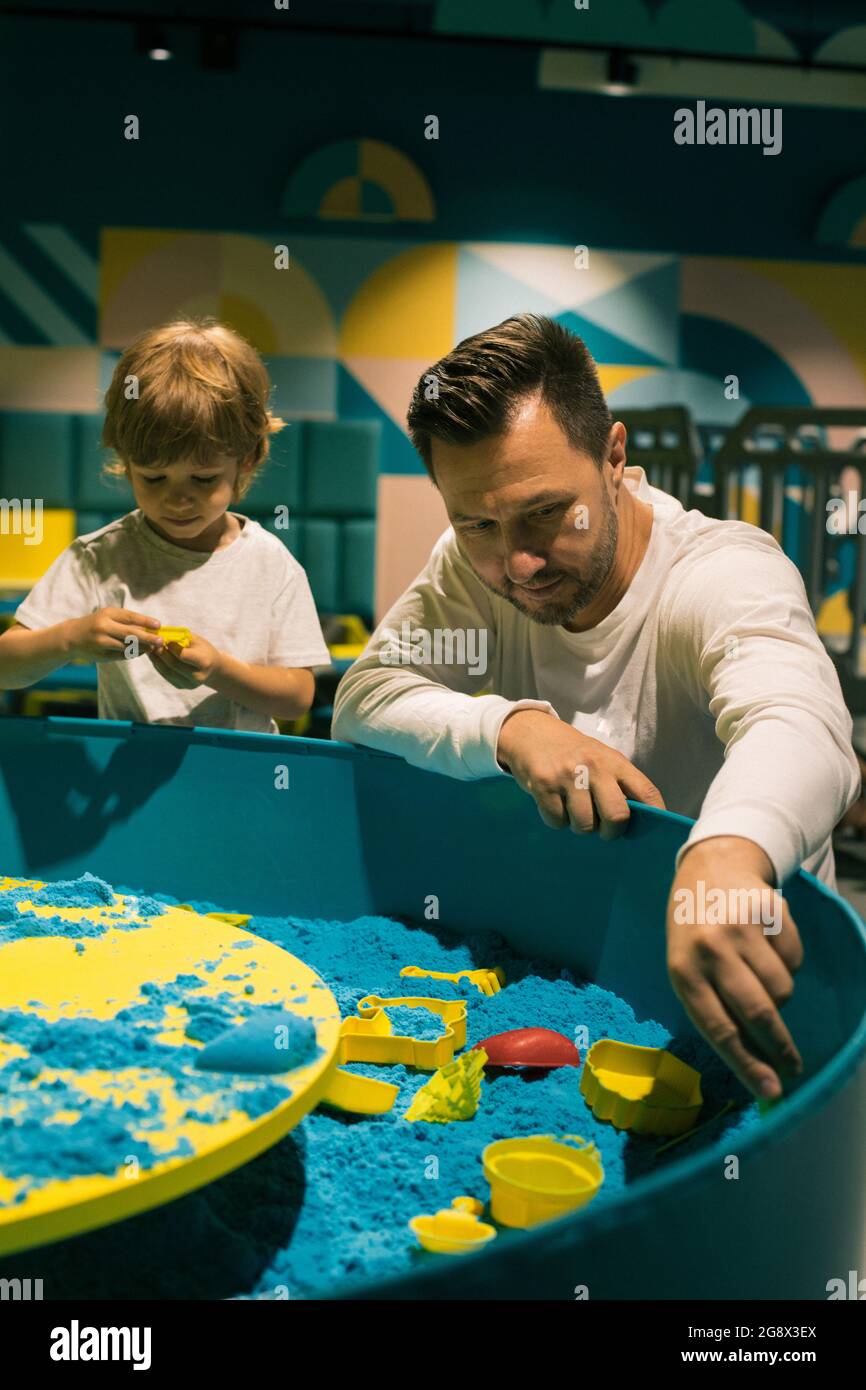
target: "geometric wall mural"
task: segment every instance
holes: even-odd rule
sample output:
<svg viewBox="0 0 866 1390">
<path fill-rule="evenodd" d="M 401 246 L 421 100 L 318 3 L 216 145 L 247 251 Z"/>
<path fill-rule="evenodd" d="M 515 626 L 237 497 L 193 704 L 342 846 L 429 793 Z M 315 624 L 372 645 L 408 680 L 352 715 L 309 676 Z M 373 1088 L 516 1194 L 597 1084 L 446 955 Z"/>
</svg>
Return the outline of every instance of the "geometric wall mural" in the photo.
<svg viewBox="0 0 866 1390">
<path fill-rule="evenodd" d="M 367 138 L 335 142 L 311 154 L 291 174 L 281 200 L 280 213 L 287 218 L 313 218 L 367 222 L 432 221 L 435 215 L 434 201 L 427 180 L 416 164 L 400 150 L 383 142 Z"/>
<path fill-rule="evenodd" d="M 821 210 L 816 233 L 818 242 L 866 248 L 866 174 L 846 182 L 833 193 Z"/>
<path fill-rule="evenodd" d="M 207 312 L 231 318 L 237 329 L 253 338 L 261 351 L 290 356 L 332 357 L 336 351 L 337 327 L 324 292 L 295 256 L 283 270 L 275 267 L 274 242 L 245 234 L 110 230 L 103 232 L 101 255 L 100 342 L 105 349 L 122 347 L 144 322 L 159 322 L 170 314 Z"/>
<path fill-rule="evenodd" d="M 94 342 L 99 281 L 98 237 L 91 231 L 54 222 L 21 222 L 16 226 L 5 222 L 0 247 L 0 344 L 26 342 L 34 346 L 82 348 Z"/>
<path fill-rule="evenodd" d="M 382 422 L 383 471 L 402 474 L 421 470 L 404 428 L 412 388 L 422 373 L 460 339 L 524 310 L 548 314 L 581 335 L 596 361 L 611 406 L 685 403 L 700 424 L 729 426 L 749 403 L 859 405 L 866 403 L 866 266 L 632 253 L 591 248 L 585 265 L 573 246 L 495 242 L 421 242 L 393 237 L 286 235 L 285 229 L 262 235 L 105 227 L 98 254 L 98 321 L 92 305 L 90 325 L 80 317 L 70 341 L 45 342 L 46 297 L 56 286 L 56 268 L 42 287 L 34 264 L 28 298 L 8 313 L 0 295 L 0 409 L 100 411 L 100 395 L 117 354 L 141 330 L 183 313 L 214 314 L 241 332 L 263 354 L 275 385 L 274 407 L 288 418 L 373 418 Z M 57 256 L 65 245 L 75 267 L 74 243 L 55 227 L 50 240 Z M 733 373 L 740 381 L 740 400 L 727 400 L 723 380 Z M 289 245 L 289 268 L 275 269 L 274 246 Z M 86 262 L 75 270 L 86 288 Z"/>
</svg>

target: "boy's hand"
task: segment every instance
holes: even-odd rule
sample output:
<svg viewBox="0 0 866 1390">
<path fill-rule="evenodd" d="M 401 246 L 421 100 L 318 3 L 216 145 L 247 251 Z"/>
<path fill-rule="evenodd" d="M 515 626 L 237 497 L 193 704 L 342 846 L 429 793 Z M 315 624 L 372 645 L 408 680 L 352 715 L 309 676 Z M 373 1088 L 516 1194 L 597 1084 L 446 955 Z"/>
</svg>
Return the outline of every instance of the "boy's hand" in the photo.
<svg viewBox="0 0 866 1390">
<path fill-rule="evenodd" d="M 148 617 L 132 611 L 115 607 L 106 607 L 84 617 L 70 620 L 65 624 L 65 647 L 70 660 L 116 661 L 150 653 L 164 645 L 157 633 L 160 623 L 158 619 Z M 135 643 L 128 641 L 135 638 Z"/>
<path fill-rule="evenodd" d="M 184 648 L 173 642 L 166 644 L 162 650 L 149 654 L 150 663 L 169 683 L 179 689 L 195 689 L 208 683 L 220 666 L 221 652 L 204 638 L 192 633 L 190 644 Z"/>
<path fill-rule="evenodd" d="M 662 794 L 623 754 L 543 711 L 519 710 L 507 716 L 501 727 L 496 752 L 499 763 L 507 768 L 519 785 L 533 797 L 544 824 L 557 829 L 569 826 L 573 832 L 582 834 L 598 830 L 602 839 L 612 839 L 624 831 L 630 816 L 626 798 L 663 808 Z"/>
<path fill-rule="evenodd" d="M 793 994 L 793 976 L 803 962 L 803 952 L 796 926 L 780 893 L 773 889 L 773 868 L 763 849 L 747 838 L 719 836 L 699 842 L 684 855 L 673 884 L 668 909 L 668 968 L 671 982 L 689 1018 L 748 1090 L 757 1096 L 772 1100 L 782 1094 L 781 1076 L 795 1077 L 802 1069 L 802 1060 L 777 1008 Z"/>
</svg>

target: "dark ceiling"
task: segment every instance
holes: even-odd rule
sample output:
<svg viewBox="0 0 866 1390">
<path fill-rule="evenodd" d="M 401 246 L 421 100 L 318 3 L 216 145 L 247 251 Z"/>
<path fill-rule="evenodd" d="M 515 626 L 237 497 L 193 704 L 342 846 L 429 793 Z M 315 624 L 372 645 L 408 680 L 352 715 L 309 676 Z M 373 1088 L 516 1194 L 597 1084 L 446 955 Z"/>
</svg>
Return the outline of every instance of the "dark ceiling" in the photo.
<svg viewBox="0 0 866 1390">
<path fill-rule="evenodd" d="M 289 0 L 289 8 L 279 13 L 273 0 L 165 0 L 79 0 L 0 0 L 0 13 L 50 20 L 147 20 L 165 23 L 226 24 L 287 28 L 299 30 L 380 32 L 391 36 L 415 36 L 434 33 L 435 0 Z M 752 15 L 784 31 L 805 59 L 830 35 L 846 27 L 866 21 L 865 0 L 740 0 L 740 5 Z M 660 9 L 665 0 L 644 0 L 645 7 L 653 14 Z M 503 15 L 511 6 L 488 0 L 492 16 L 498 8 Z M 628 23 L 624 21 L 620 38 L 623 47 L 629 45 Z M 548 9 L 559 0 L 526 0 Z M 712 0 L 694 0 L 694 4 L 710 4 Z M 615 11 L 617 0 L 607 0 Z M 503 21 L 503 32 L 507 35 L 507 21 Z M 488 34 L 488 42 L 497 41 Z"/>
</svg>

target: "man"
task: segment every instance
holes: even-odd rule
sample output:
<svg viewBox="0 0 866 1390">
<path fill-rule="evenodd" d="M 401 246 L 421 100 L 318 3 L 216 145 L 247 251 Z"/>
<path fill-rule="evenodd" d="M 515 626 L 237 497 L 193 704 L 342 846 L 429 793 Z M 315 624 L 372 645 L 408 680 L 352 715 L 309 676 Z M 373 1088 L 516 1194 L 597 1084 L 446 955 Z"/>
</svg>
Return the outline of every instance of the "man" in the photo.
<svg viewBox="0 0 866 1390">
<path fill-rule="evenodd" d="M 851 745 L 851 723 L 832 664 L 820 643 L 799 574 L 770 535 L 743 522 L 710 520 L 648 484 L 642 469 L 626 467 L 625 426 L 613 423 L 583 341 L 548 319 L 523 314 L 461 343 L 422 377 L 408 413 L 411 436 L 445 503 L 452 526 L 437 543 L 425 568 L 387 616 L 338 689 L 333 736 L 401 754 L 413 764 L 464 779 L 509 774 L 534 798 L 545 824 L 613 837 L 629 820 L 628 798 L 698 818 L 678 858 L 668 913 L 668 966 L 672 984 L 692 1021 L 754 1095 L 774 1099 L 803 1064 L 779 1012 L 803 958 L 797 929 L 775 889 L 801 864 L 834 887 L 831 830 L 860 791 L 860 775 Z M 479 634 L 487 645 L 487 670 L 451 663 L 441 640 L 421 666 L 403 648 L 417 634 Z M 775 905 L 770 918 L 742 911 L 744 896 Z"/>
</svg>

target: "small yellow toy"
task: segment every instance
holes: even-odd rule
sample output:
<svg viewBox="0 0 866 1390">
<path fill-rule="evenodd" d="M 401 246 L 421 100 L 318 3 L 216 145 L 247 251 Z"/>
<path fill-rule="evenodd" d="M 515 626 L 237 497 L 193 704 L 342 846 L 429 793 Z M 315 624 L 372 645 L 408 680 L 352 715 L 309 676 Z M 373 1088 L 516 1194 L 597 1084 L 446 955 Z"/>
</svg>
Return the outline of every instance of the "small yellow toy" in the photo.
<svg viewBox="0 0 866 1390">
<path fill-rule="evenodd" d="M 456 983 L 465 978 L 477 987 L 482 994 L 488 996 L 499 992 L 505 982 L 505 973 L 500 966 L 489 969 L 464 970 L 456 972 L 442 972 L 429 970 L 415 966 L 408 966 L 401 969 L 401 976 L 447 980 Z"/>
<path fill-rule="evenodd" d="M 463 1196 L 454 1199 L 450 1208 L 442 1209 L 434 1215 L 422 1215 L 412 1218 L 408 1224 L 422 1247 L 427 1250 L 437 1253 L 460 1255 L 481 1248 L 495 1238 L 497 1233 L 494 1227 L 479 1220 L 484 1205 L 475 1198 Z"/>
<path fill-rule="evenodd" d="M 324 1102 L 328 1106 L 351 1113 L 372 1114 L 383 1114 L 391 1110 L 399 1093 L 399 1086 L 383 1082 L 355 1073 L 350 1073 L 340 1067 L 333 1074 Z"/>
<path fill-rule="evenodd" d="M 326 638 L 332 658 L 339 660 L 353 660 L 361 654 L 371 635 L 363 621 L 358 615 L 335 615 L 327 624 L 328 630 Z"/>
<path fill-rule="evenodd" d="M 483 1068 L 487 1058 L 483 1049 L 474 1049 L 440 1069 L 417 1091 L 404 1117 L 409 1122 L 421 1121 L 441 1123 L 470 1119 L 475 1115 L 479 1103 Z"/>
<path fill-rule="evenodd" d="M 464 1047 L 466 1040 L 466 1005 L 464 1001 L 444 1001 L 433 998 L 411 997 L 384 998 L 367 996 L 358 1003 L 358 1017 L 353 1016 L 344 1020 L 341 1026 L 340 1063 L 363 1062 L 387 1065 L 401 1064 L 423 1070 L 435 1071 L 453 1060 L 454 1052 Z M 394 1035 L 386 1010 L 392 1007 L 423 1008 L 439 1015 L 447 1027 L 444 1035 L 434 1040 Z"/>
<path fill-rule="evenodd" d="M 610 1121 L 616 1128 L 637 1134 L 678 1135 L 693 1127 L 703 1104 L 700 1074 L 664 1049 L 640 1046 L 603 1038 L 592 1045 L 586 1057 L 580 1084 L 580 1090 L 597 1119 Z"/>
<path fill-rule="evenodd" d="M 484 1208 L 484 1203 L 479 1199 L 465 1195 L 454 1198 L 451 1204 L 453 1208 L 479 1217 L 483 1214 Z"/>
<path fill-rule="evenodd" d="M 604 1171 L 597 1148 L 576 1135 L 566 1135 L 562 1138 L 574 1140 L 579 1147 L 559 1142 L 552 1136 L 529 1136 L 498 1141 L 487 1146 L 482 1155 L 484 1175 L 491 1188 L 491 1213 L 494 1220 L 505 1227 L 526 1228 L 548 1221 L 586 1204 L 596 1196 L 604 1180 Z"/>
<path fill-rule="evenodd" d="M 179 626 L 161 626 L 158 631 L 157 635 L 161 637 L 166 644 L 171 643 L 177 644 L 182 648 L 188 647 L 191 643 L 192 637 L 190 630 L 188 628 Z"/>
<path fill-rule="evenodd" d="M 241 928 L 246 926 L 251 921 L 251 914 L 212 912 L 197 915 L 203 915 L 211 919 L 219 921 Z M 191 912 L 197 912 L 195 908 L 187 904 L 178 904 L 178 909 Z"/>
<path fill-rule="evenodd" d="M 326 1104 L 346 1111 L 371 1114 L 386 1113 L 393 1107 L 399 1091 L 397 1086 L 343 1070 L 344 1063 L 365 1062 L 386 1065 L 401 1064 L 427 1071 L 453 1064 L 454 1049 L 465 1045 L 466 1007 L 464 1002 L 416 998 L 383 998 L 368 996 L 358 1003 L 359 1016 L 352 1016 L 342 1021 L 338 1055 L 341 1067 L 335 1074 L 327 1094 Z M 424 1007 L 439 1015 L 446 1024 L 446 1034 L 435 1040 L 394 1035 L 386 1007 Z M 446 1118 L 463 1118 L 455 1114 Z"/>
</svg>

